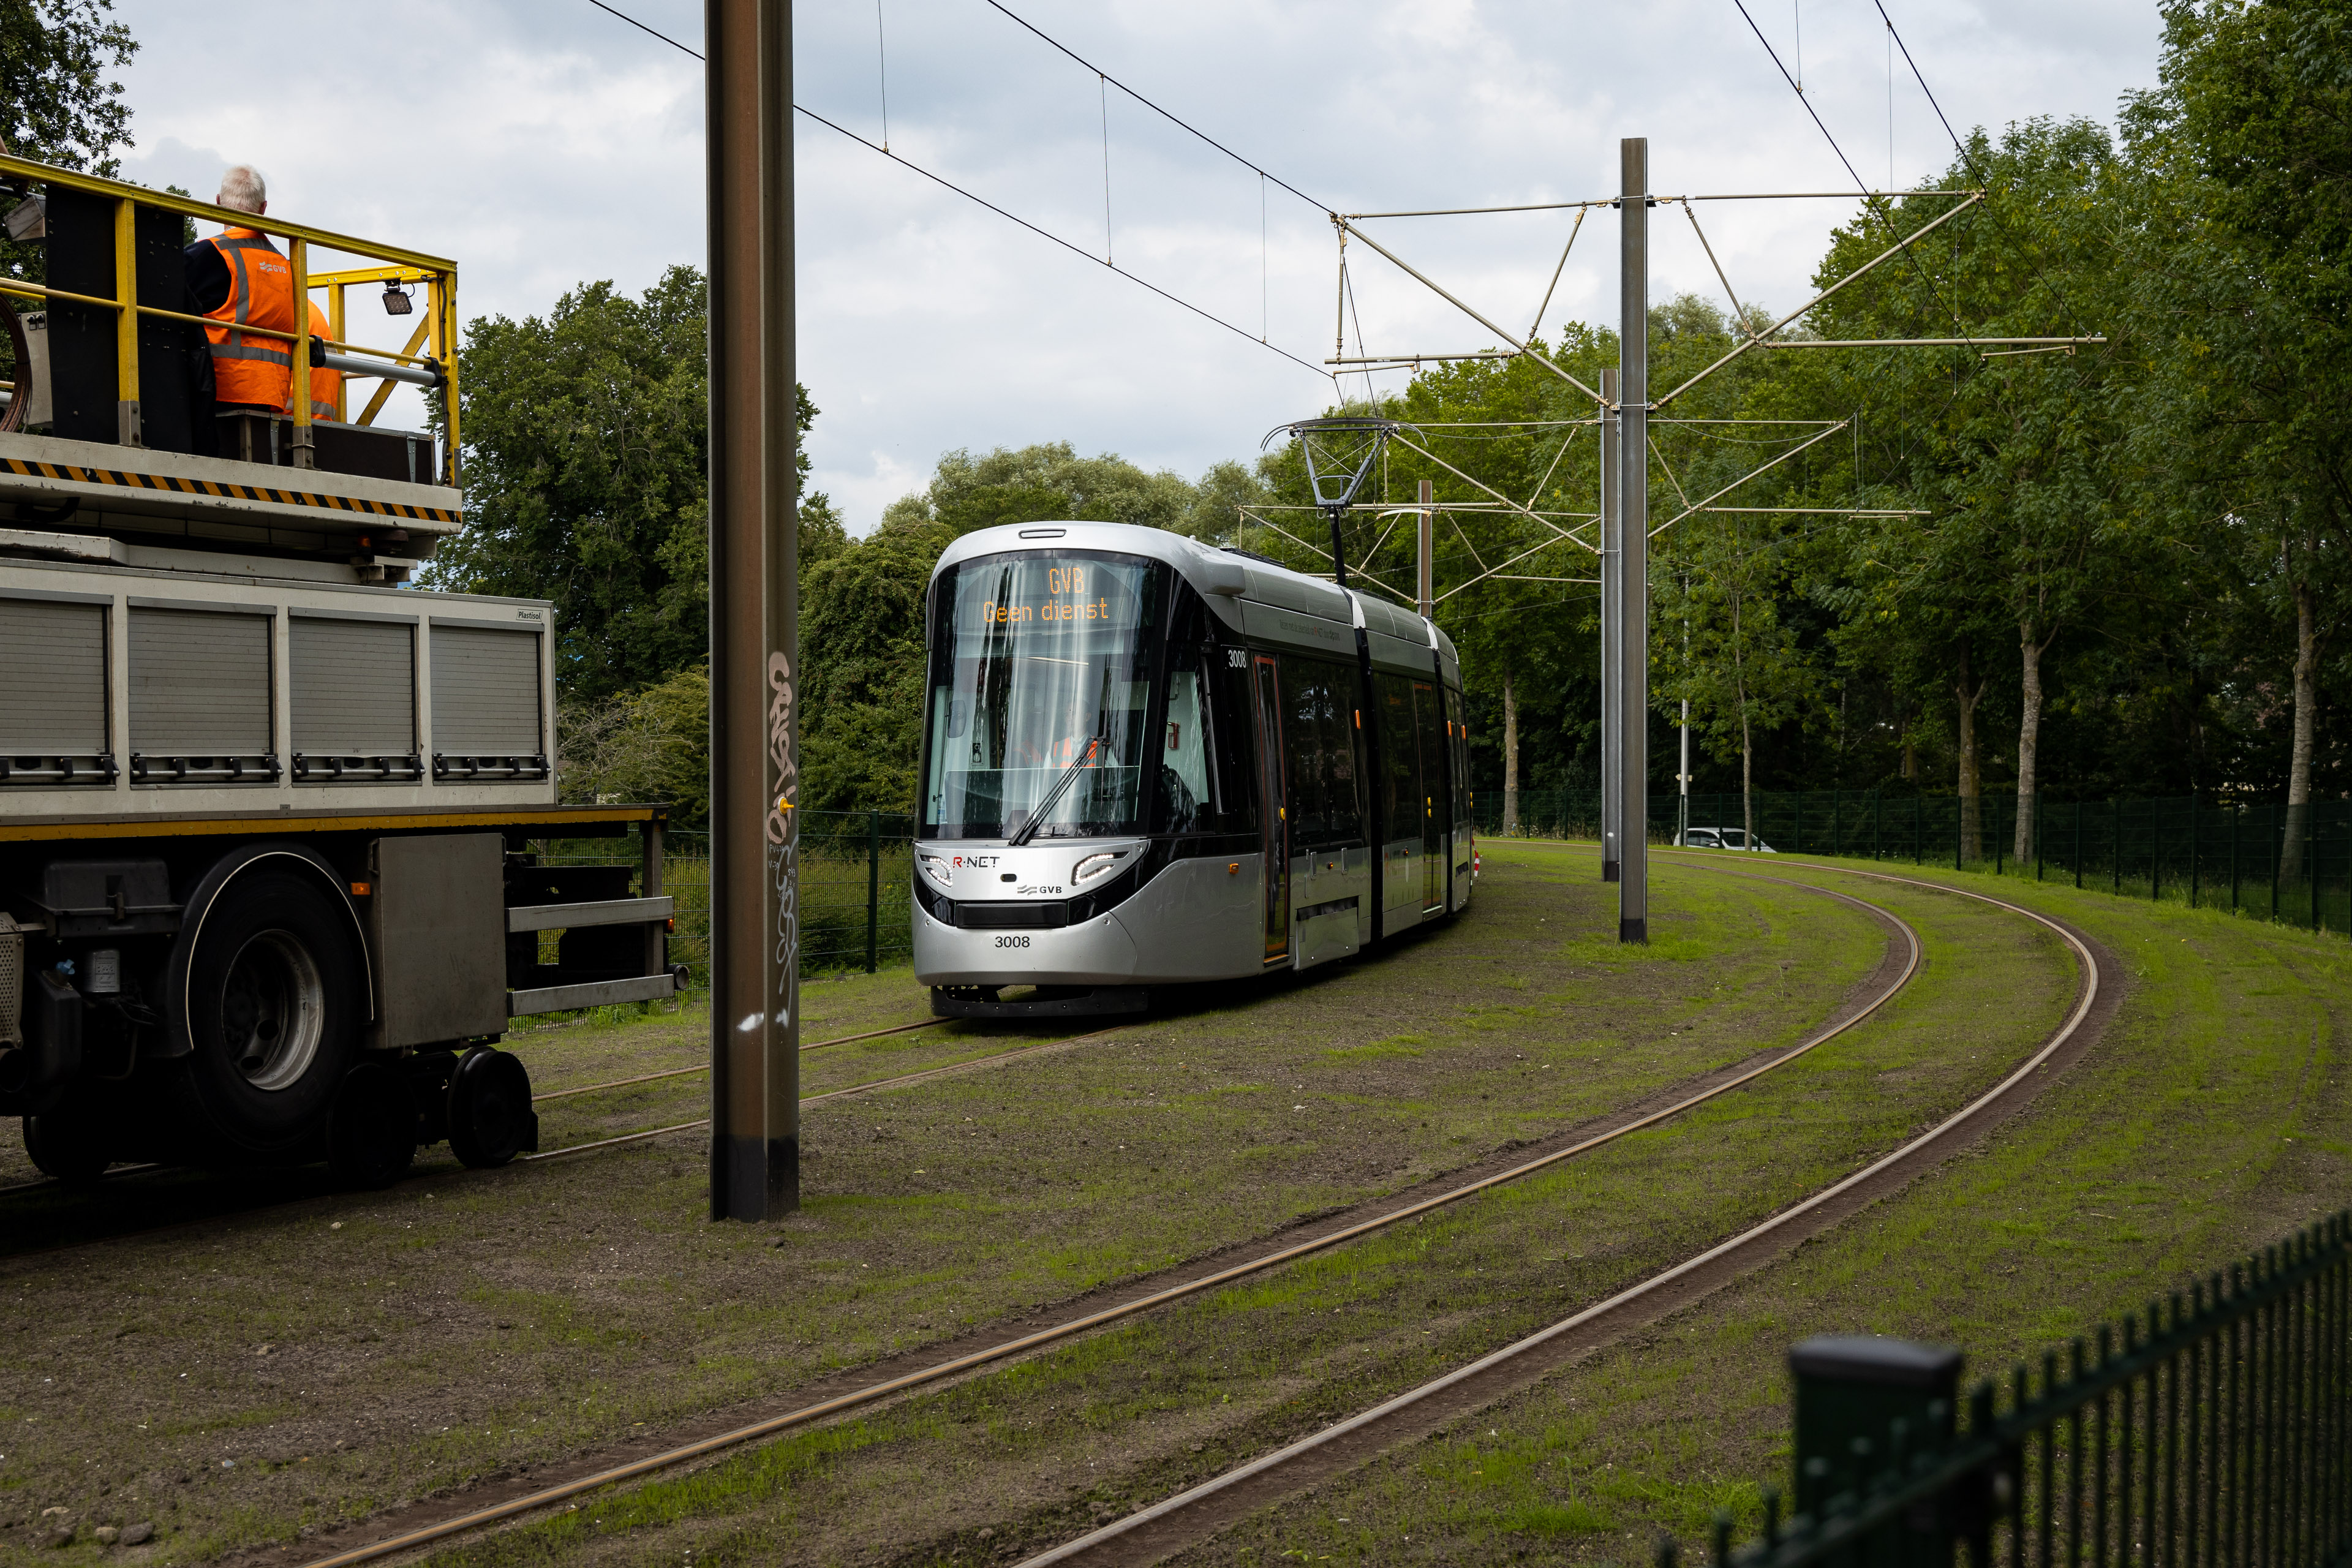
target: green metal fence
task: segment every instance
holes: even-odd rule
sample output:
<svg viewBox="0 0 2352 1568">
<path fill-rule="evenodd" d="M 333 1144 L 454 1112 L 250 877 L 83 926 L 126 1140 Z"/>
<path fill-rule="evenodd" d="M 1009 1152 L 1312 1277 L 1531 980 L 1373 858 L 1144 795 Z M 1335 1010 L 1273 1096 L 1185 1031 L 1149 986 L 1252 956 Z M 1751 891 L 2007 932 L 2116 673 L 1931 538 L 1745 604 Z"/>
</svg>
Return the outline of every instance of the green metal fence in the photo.
<svg viewBox="0 0 2352 1568">
<path fill-rule="evenodd" d="M 2012 795 L 1979 797 L 1885 795 L 1877 792 L 1759 792 L 1752 796 L 1758 840 L 1770 850 L 1937 865 L 2104 889 L 2115 893 L 2248 912 L 2314 930 L 2352 931 L 2352 801 L 2325 801 L 2296 806 L 2189 797 L 2021 803 Z M 1520 792 L 1517 831 L 1530 837 L 1598 837 L 1601 803 L 1597 790 Z M 1744 800 L 1737 794 L 1652 796 L 1647 804 L 1650 842 L 1670 844 L 1683 826 L 1741 828 Z M 1504 832 L 1502 796 L 1490 790 L 1478 796 L 1478 829 L 1492 836 Z M 2021 857 L 2017 828 L 2021 809 L 2026 817 Z"/>
<path fill-rule="evenodd" d="M 2346 1211 L 2168 1300 L 2043 1355 L 2038 1373 L 2018 1363 L 2005 1391 L 1985 1379 L 1969 1395 L 1964 1426 L 1949 1401 L 1936 1398 L 1827 1452 L 1839 1425 L 1819 1414 L 1825 1397 L 1887 1409 L 1927 1352 L 1874 1389 L 1810 1387 L 1799 1346 L 1795 1494 L 1807 1510 L 1782 1522 L 1777 1492 L 1766 1491 L 1761 1537 L 1735 1551 L 1729 1518 L 1718 1517 L 1712 1561 L 1748 1568 L 1790 1568 L 1812 1563 L 1952 1563 L 1962 1546 L 1971 1566 L 2130 1565 L 2339 1564 L 2352 1559 L 2352 1211 Z M 1670 1539 L 1656 1555 L 1662 1568 L 1681 1555 Z"/>
<path fill-rule="evenodd" d="M 800 813 L 800 906 L 802 969 L 804 975 L 867 971 L 911 957 L 913 818 L 900 812 L 808 810 Z M 663 891 L 676 900 L 676 925 L 669 945 L 671 962 L 688 965 L 688 992 L 701 992 L 708 987 L 709 948 L 709 851 L 708 833 L 672 831 L 665 835 Z M 608 839 L 534 843 L 543 865 L 637 865 L 641 862 L 636 840 Z"/>
</svg>

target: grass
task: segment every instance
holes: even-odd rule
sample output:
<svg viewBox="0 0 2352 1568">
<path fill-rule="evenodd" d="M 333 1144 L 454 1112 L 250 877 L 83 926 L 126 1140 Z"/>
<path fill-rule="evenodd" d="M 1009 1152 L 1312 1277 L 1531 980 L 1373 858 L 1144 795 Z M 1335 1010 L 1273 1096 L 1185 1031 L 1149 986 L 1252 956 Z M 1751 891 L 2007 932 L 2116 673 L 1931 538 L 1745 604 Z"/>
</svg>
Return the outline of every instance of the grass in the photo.
<svg viewBox="0 0 2352 1568">
<path fill-rule="evenodd" d="M 1159 1496 L 1496 1346 L 1812 1189 L 1982 1087 L 2063 1012 L 2072 973 L 2048 941 L 1986 910 L 1948 913 L 1928 932 L 1929 971 L 1886 1015 L 1743 1093 L 1543 1176 L 964 1384 L 858 1418 L 852 1442 L 831 1431 L 801 1434 L 552 1521 L 440 1553 L 447 1563 L 706 1561 L 936 1561 L 1031 1550 L 1081 1531 L 1103 1511 Z M 1591 1015 L 1614 975 L 1655 978 L 1682 967 L 1637 960 L 1610 946 L 1610 967 L 1547 999 L 1546 1018 Z M 1756 910 L 1793 894 L 1682 872 L 1665 879 L 1685 910 L 1719 894 Z M 2025 994 L 2018 1019 L 1986 1034 L 1975 998 L 1994 975 Z M 1568 1063 L 1559 1048 L 1513 1055 L 1529 1089 Z M 1769 988 L 1798 985 L 1776 955 L 1758 978 Z M 1567 933 L 1542 941 L 1555 951 L 1581 945 Z M 1702 972 L 1696 995 L 1710 998 L 1717 976 Z"/>
<path fill-rule="evenodd" d="M 1391 1455 L 1316 1495 L 1265 1511 L 1181 1559 L 1189 1563 L 1270 1563 L 1290 1553 L 1335 1562 L 1496 1560 L 1576 1563 L 1646 1559 L 1657 1531 L 1700 1539 L 1715 1509 L 1727 1506 L 1754 1528 L 1761 1482 L 1786 1484 L 1790 1442 L 1783 1355 L 1789 1344 L 1812 1331 L 1874 1331 L 1964 1346 L 1974 1375 L 2004 1374 L 2009 1364 L 2228 1262 L 2340 1205 L 2352 1159 L 2352 1107 L 2343 1091 L 2344 1033 L 2352 991 L 2338 942 L 2209 910 L 2032 883 L 1891 866 L 1895 873 L 1993 893 L 2067 918 L 2113 948 L 2130 973 L 2131 997 L 2099 1048 L 1998 1136 L 1788 1260 L 1465 1423 L 1457 1432 Z M 1781 856 L 1772 872 L 1854 887 Z"/>
<path fill-rule="evenodd" d="M 185 1562 L 273 1542 L 491 1476 L 520 1473 L 950 1336 L 1414 1182 L 1801 1034 L 1879 959 L 1880 933 L 1851 910 L 1779 889 L 1694 877 L 1665 934 L 1693 944 L 1685 963 L 1647 964 L 1576 942 L 1611 919 L 1591 874 L 1532 858 L 1490 868 L 1471 916 L 1373 958 L 1273 984 L 1206 991 L 1183 1007 L 991 1073 L 823 1102 L 804 1113 L 803 1213 L 772 1227 L 708 1224 L 699 1137 L 683 1136 L 584 1160 L 470 1174 L 441 1163 L 384 1194 L 326 1195 L 293 1178 L 147 1177 L 64 1207 L 12 1210 L 11 1243 L 211 1211 L 199 1225 L 0 1263 L 12 1339 L 0 1392 L 31 1441 L 0 1446 L 0 1561 L 44 1507 L 66 1507 L 82 1526 L 155 1519 L 163 1556 Z M 1120 1444 L 1226 1409 L 1277 1425 L 1311 1411 L 1266 1404 L 1267 1389 L 1317 1384 L 1300 1367 L 1340 1352 L 1346 1316 L 1325 1311 L 1308 1341 L 1285 1339 L 1295 1301 L 1354 1300 L 1345 1274 L 1317 1268 L 1252 1301 L 1227 1369 L 1203 1381 L 1186 1370 L 1192 1319 L 1104 1337 L 1023 1377 L 1055 1377 L 1054 1399 Z M 770 1513 L 759 1484 L 719 1509 L 711 1530 L 763 1529 L 807 1498 L 847 1489 L 855 1503 L 830 1519 L 853 1555 L 908 1537 L 919 1499 L 978 1507 L 992 1478 L 942 1489 L 935 1479 L 979 1463 L 964 1440 L 1011 1422 L 1005 1384 L 981 1378 L 944 1407 L 916 1403 L 853 1426 L 743 1457 L 812 1478 Z M 706 1050 L 707 1019 L 690 1009 L 635 1021 L 586 1019 L 521 1034 L 515 1044 L 545 1089 L 693 1062 Z M 1052 1037 L 1037 1029 L 961 1023 L 836 1047 L 804 1059 L 804 1091 L 815 1092 Z M 551 1146 L 700 1115 L 708 1087 L 692 1076 L 546 1106 Z M 924 995 L 904 970 L 807 986 L 808 1034 L 821 1037 L 922 1016 Z M 1517 1289 L 1508 1256 L 1464 1257 L 1496 1289 Z M 628 1508 L 670 1510 L 669 1494 L 649 1488 Z M 1379 1055 L 1411 1036 L 1423 1055 Z M 1397 1252 L 1370 1277 L 1400 1279 Z M 279 1206 L 221 1213 L 258 1196 Z"/>
</svg>

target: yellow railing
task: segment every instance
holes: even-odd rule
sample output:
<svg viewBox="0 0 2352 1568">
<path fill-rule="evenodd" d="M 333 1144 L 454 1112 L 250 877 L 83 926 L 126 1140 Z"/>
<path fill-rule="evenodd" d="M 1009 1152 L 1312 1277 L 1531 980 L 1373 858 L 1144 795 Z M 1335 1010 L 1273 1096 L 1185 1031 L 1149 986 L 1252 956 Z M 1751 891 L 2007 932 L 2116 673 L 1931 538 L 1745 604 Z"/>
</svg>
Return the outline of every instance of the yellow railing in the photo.
<svg viewBox="0 0 2352 1568">
<path fill-rule="evenodd" d="M 118 403 L 133 410 L 139 402 L 140 369 L 137 321 L 142 316 L 209 326 L 218 324 L 202 316 L 139 303 L 136 298 L 135 211 L 143 206 L 262 233 L 287 241 L 295 297 L 307 301 L 313 289 L 326 289 L 330 353 L 369 356 L 400 366 L 425 365 L 436 371 L 446 422 L 443 482 L 456 484 L 458 434 L 458 325 L 456 312 L 457 265 L 451 260 L 0 153 L 0 174 L 113 199 L 116 298 L 106 299 L 9 279 L 0 279 L 0 295 L 68 301 L 116 312 Z M 424 315 L 405 346 L 398 351 L 345 342 L 347 289 L 368 282 L 424 284 Z M 296 463 L 309 466 L 312 416 L 308 389 L 312 340 L 310 334 L 243 325 L 240 332 L 288 341 L 293 355 L 291 403 Z M 312 247 L 367 258 L 380 265 L 310 275 L 309 250 Z M 356 423 L 372 424 L 395 383 L 385 378 Z M 135 421 L 126 416 L 120 434 L 125 445 L 138 445 Z M 349 410 L 345 388 L 340 381 L 335 404 L 339 421 Z M 344 379 L 370 379 L 368 373 L 345 371 Z"/>
</svg>

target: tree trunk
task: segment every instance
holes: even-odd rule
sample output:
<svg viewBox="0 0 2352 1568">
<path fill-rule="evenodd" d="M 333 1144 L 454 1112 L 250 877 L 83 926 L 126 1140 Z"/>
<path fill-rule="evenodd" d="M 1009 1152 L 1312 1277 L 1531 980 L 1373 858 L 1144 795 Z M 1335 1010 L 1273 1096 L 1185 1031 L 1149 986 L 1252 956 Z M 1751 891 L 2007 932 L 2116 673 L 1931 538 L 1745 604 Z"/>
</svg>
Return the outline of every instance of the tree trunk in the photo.
<svg viewBox="0 0 2352 1568">
<path fill-rule="evenodd" d="M 1515 836 L 1519 831 L 1519 777 L 1516 695 L 1511 671 L 1507 664 L 1504 673 L 1504 792 L 1503 813 L 1504 832 L 1507 836 Z"/>
<path fill-rule="evenodd" d="M 2039 727 L 2044 702 L 2039 660 L 2056 634 L 2053 628 L 2037 643 L 2031 622 L 2021 621 L 2019 630 L 2022 667 L 2021 722 L 2018 747 L 2017 804 L 2013 854 L 2021 867 L 2031 859 L 2034 839 L 2034 812 L 2038 788 L 2037 767 Z"/>
<path fill-rule="evenodd" d="M 2294 700 L 2293 739 L 2284 837 L 2281 848 L 2281 871 L 2285 878 L 2299 876 L 2303 868 L 2303 845 L 2307 833 L 2315 732 L 2318 649 L 2314 591 L 2307 580 L 2294 585 L 2297 645 L 2294 680 Z"/>
<path fill-rule="evenodd" d="M 1980 805 L 1980 772 L 1974 714 L 1984 689 L 1983 682 L 1971 683 L 1968 644 L 1963 640 L 1958 648 L 1958 676 L 1953 688 L 1958 706 L 1958 785 L 1962 860 L 1971 862 L 1983 858 Z"/>
<path fill-rule="evenodd" d="M 1752 745 L 1747 711 L 1743 697 L 1741 704 L 1743 825 L 1744 833 L 1743 848 L 1752 852 L 1757 846 L 1752 794 Z"/>
</svg>

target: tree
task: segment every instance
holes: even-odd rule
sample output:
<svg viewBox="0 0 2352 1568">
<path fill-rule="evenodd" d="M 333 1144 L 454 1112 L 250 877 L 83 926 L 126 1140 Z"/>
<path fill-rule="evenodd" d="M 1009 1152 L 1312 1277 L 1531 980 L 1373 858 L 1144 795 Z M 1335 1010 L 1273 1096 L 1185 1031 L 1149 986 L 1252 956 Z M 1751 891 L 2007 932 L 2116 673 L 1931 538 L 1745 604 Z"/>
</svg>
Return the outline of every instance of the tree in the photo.
<svg viewBox="0 0 2352 1568">
<path fill-rule="evenodd" d="M 109 20 L 112 0 L 0 0 L 0 137 L 14 154 L 111 178 L 121 167 L 115 148 L 133 145 L 130 131 L 131 110 L 122 83 L 108 76 L 109 68 L 127 67 L 139 47 L 126 25 Z"/>
<path fill-rule="evenodd" d="M 124 86 L 107 73 L 128 65 L 139 48 L 127 26 L 108 19 L 112 0 L 0 0 L 0 142 L 14 155 L 112 178 L 121 173 L 116 149 L 133 145 Z M 0 237 L 0 264 L 11 277 L 45 282 L 47 249 L 40 242 L 21 243 Z"/>
<path fill-rule="evenodd" d="M 635 300 L 600 281 L 566 293 L 545 319 L 478 318 L 467 330 L 462 412 L 468 528 L 443 547 L 425 579 L 433 587 L 550 599 L 558 607 L 558 681 L 566 699 L 594 703 L 661 679 L 704 656 L 708 635 L 708 459 L 707 281 L 696 268 L 677 266 Z M 803 562 L 816 563 L 841 549 L 846 536 L 826 497 L 811 493 L 799 501 Z M 803 436 L 818 412 L 801 387 L 797 421 Z"/>
<path fill-rule="evenodd" d="M 1991 674 L 1979 654 L 1980 626 L 2003 621 L 2018 652 L 2015 856 L 2032 854 L 2047 655 L 2056 640 L 2114 601 L 2105 568 L 2125 554 L 2130 484 L 2123 436 L 2138 368 L 2127 303 L 2116 285 L 2126 177 L 2104 132 L 2089 122 L 2034 121 L 2010 128 L 1997 142 L 1977 132 L 1937 185 L 1985 190 L 1985 203 L 1820 309 L 1813 325 L 1825 337 L 2106 335 L 2106 344 L 2061 355 L 1962 348 L 1858 350 L 1847 374 L 1895 403 L 1906 442 L 1898 482 L 1936 514 L 1924 529 L 1901 519 L 1880 531 L 1874 557 L 1895 567 L 1890 580 L 1937 602 L 1925 618 L 1958 623 L 1951 629 L 1964 854 L 1982 854 L 1975 808 L 1980 787 L 1975 716 Z M 1874 207 L 1836 236 L 1820 281 L 1843 275 L 1949 206 L 1945 200 L 1916 197 Z"/>
<path fill-rule="evenodd" d="M 2234 574 L 2250 598 L 2271 606 L 2274 625 L 2292 627 L 2292 739 L 2286 782 L 2289 855 L 2295 854 L 2318 761 L 2322 664 L 2348 593 L 2345 554 L 2352 538 L 2352 87 L 2343 64 L 2352 54 L 2352 7 L 2342 0 L 2173 1 L 2166 5 L 2159 88 L 2129 102 L 2124 125 L 2158 198 L 2149 202 L 2142 268 L 2167 336 L 2163 384 L 2149 404 L 2150 451 L 2168 480 L 2174 519 L 2238 546 Z"/>
</svg>

